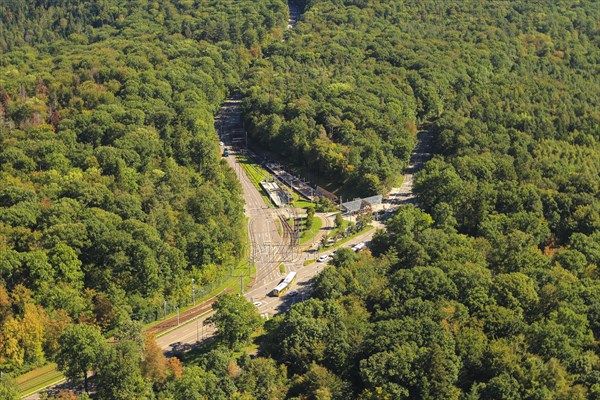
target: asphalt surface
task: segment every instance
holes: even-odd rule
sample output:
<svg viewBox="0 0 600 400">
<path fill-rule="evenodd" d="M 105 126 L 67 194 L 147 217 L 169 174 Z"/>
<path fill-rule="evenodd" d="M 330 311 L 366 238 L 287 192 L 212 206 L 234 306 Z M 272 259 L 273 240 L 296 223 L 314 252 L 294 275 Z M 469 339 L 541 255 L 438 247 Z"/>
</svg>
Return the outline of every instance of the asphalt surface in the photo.
<svg viewBox="0 0 600 400">
<path fill-rule="evenodd" d="M 265 203 L 261 194 L 249 178 L 236 156 L 239 147 L 244 145 L 238 141 L 244 138 L 243 126 L 241 119 L 241 100 L 235 97 L 227 100 L 221 109 L 214 123 L 219 133 L 222 144 L 221 151 L 228 150 L 231 154 L 224 158 L 229 165 L 235 172 L 242 188 L 245 207 L 245 214 L 248 219 L 248 234 L 251 244 L 251 256 L 250 261 L 254 263 L 256 274 L 250 291 L 245 294 L 248 299 L 254 301 L 259 298 L 264 299 L 282 278 L 279 266 L 284 263 L 287 272 L 295 270 L 295 264 L 291 262 L 293 258 L 292 250 L 280 233 L 275 222 L 278 218 L 276 211 Z M 175 351 L 185 351 L 196 343 L 210 337 L 213 332 L 212 326 L 203 326 L 203 321 L 211 315 L 209 314 L 175 329 L 157 339 L 159 346 L 168 353 Z M 233 143 L 239 144 L 234 149 Z"/>
<path fill-rule="evenodd" d="M 257 310 L 265 318 L 269 318 L 277 314 L 284 312 L 292 305 L 299 301 L 309 298 L 311 294 L 311 279 L 325 268 L 326 262 L 314 262 L 308 265 L 303 265 L 306 260 L 316 259 L 319 255 L 331 253 L 331 249 L 326 252 L 318 253 L 314 250 L 307 251 L 300 254 L 293 262 L 284 264 L 288 267 L 287 271 L 297 271 L 296 281 L 291 287 L 289 291 L 281 297 L 275 297 L 270 295 L 271 290 L 286 276 L 278 272 L 270 278 L 265 278 L 260 285 L 256 285 L 245 293 L 246 298 L 253 303 L 260 303 Z M 209 313 L 201 317 L 177 328 L 157 339 L 157 343 L 168 355 L 189 350 L 195 345 L 210 338 L 214 332 L 214 327 L 202 323 L 213 313 Z M 373 229 L 355 237 L 341 246 L 349 248 L 360 242 L 369 243 L 376 229 Z M 382 225 L 376 223 L 380 229 Z"/>
<path fill-rule="evenodd" d="M 417 144 L 411 153 L 410 161 L 404 172 L 404 178 L 402 184 L 399 188 L 395 188 L 387 195 L 389 204 L 397 205 L 405 203 L 416 203 L 415 197 L 412 189 L 414 174 L 423 168 L 424 164 L 431 158 L 431 149 L 432 135 L 430 130 L 424 130 L 418 134 L 418 142 Z"/>
<path fill-rule="evenodd" d="M 254 285 L 260 285 L 279 276 L 279 264 L 288 258 L 289 249 L 279 231 L 275 222 L 278 218 L 275 210 L 265 203 L 263 198 L 246 173 L 236 156 L 236 150 L 232 146 L 236 132 L 243 128 L 241 120 L 241 100 L 231 99 L 223 105 L 223 110 L 227 110 L 222 118 L 220 137 L 223 144 L 222 150 L 227 149 L 231 152 L 229 156 L 224 158 L 235 173 L 242 187 L 245 206 L 245 214 L 248 219 L 248 234 L 251 246 L 251 256 L 250 261 L 254 263 L 256 270 Z"/>
<path fill-rule="evenodd" d="M 283 228 L 279 231 L 275 221 L 279 218 L 277 212 L 264 202 L 263 198 L 246 173 L 236 156 L 236 150 L 245 145 L 246 136 L 242 120 L 241 97 L 235 93 L 223 105 L 215 119 L 215 128 L 218 133 L 222 152 L 226 149 L 230 152 L 230 156 L 224 157 L 229 165 L 235 172 L 242 187 L 245 206 L 245 214 L 248 219 L 248 234 L 251 244 L 251 260 L 254 264 L 256 273 L 254 280 L 244 295 L 252 302 L 260 302 L 259 310 L 265 317 L 269 317 L 308 295 L 307 290 L 298 290 L 298 296 L 268 297 L 271 291 L 286 275 L 281 273 L 279 266 L 283 263 L 287 272 L 297 271 L 296 287 L 308 287 L 308 281 L 322 269 L 323 265 L 315 265 L 311 268 L 303 268 L 303 263 L 310 255 L 288 245 L 288 241 L 282 236 Z M 195 344 L 209 338 L 214 332 L 214 328 L 203 323 L 210 313 L 173 330 L 157 339 L 159 346 L 168 354 L 189 349 Z M 301 10 L 295 3 L 289 0 L 290 17 L 288 21 L 288 29 L 294 28 L 299 18 Z M 325 218 L 324 232 L 333 224 Z"/>
<path fill-rule="evenodd" d="M 301 11 L 300 7 L 298 7 L 296 3 L 292 1 L 288 1 L 289 13 L 288 25 L 288 29 L 290 29 L 294 28 L 298 21 L 300 17 Z"/>
<path fill-rule="evenodd" d="M 303 251 L 297 249 L 293 252 L 279 232 L 275 221 L 278 217 L 276 211 L 265 204 L 263 198 L 247 176 L 234 154 L 226 158 L 228 163 L 234 170 L 242 186 L 245 204 L 245 212 L 249 221 L 248 227 L 252 248 L 252 258 L 256 266 L 256 278 L 251 287 L 246 289 L 245 296 L 249 301 L 259 303 L 258 310 L 264 318 L 268 318 L 285 311 L 292 305 L 311 296 L 311 279 L 325 268 L 326 263 L 314 262 L 308 265 L 303 265 L 306 261 L 331 252 L 317 253 L 315 249 L 320 237 L 332 230 L 335 213 L 326 214 L 322 213 L 317 214 L 323 221 L 322 228 L 313 241 L 302 246 Z M 180 352 L 185 352 L 200 343 L 211 338 L 215 330 L 213 326 L 204 325 L 204 320 L 213 313 L 208 313 L 176 328 L 156 339 L 159 346 L 170 356 Z M 401 204 L 414 201 L 412 190 L 413 176 L 430 157 L 431 134 L 425 130 L 419 137 L 419 143 L 412 153 L 410 163 L 406 169 L 402 187 L 393 189 L 381 206 L 383 210 L 391 211 Z M 297 271 L 296 281 L 287 293 L 281 297 L 273 297 L 268 294 L 284 277 L 289 271 Z M 358 236 L 347 242 L 340 247 L 350 247 L 360 242 L 369 243 L 377 229 L 384 229 L 383 225 L 375 220 L 375 228 Z M 230 121 L 221 123 L 223 147 L 231 148 L 231 136 L 227 134 L 228 130 L 236 129 L 238 124 Z M 239 99 L 231 99 L 224 106 L 233 117 L 233 121 L 239 120 Z M 27 400 L 39 399 L 39 393 L 27 396 Z M 286 268 L 285 274 L 280 272 L 279 266 L 282 261 Z M 71 387 L 66 383 L 54 388 Z"/>
<path fill-rule="evenodd" d="M 258 310 L 265 319 L 284 312 L 292 305 L 311 296 L 311 279 L 325 268 L 326 263 L 316 262 L 304 266 L 305 261 L 318 258 L 320 254 L 327 254 L 332 251 L 317 253 L 315 249 L 320 237 L 333 229 L 333 221 L 335 213 L 327 214 L 319 213 L 318 216 L 323 219 L 322 229 L 311 243 L 303 245 L 304 251 L 297 251 L 291 259 L 289 246 L 285 245 L 274 221 L 277 217 L 274 209 L 268 207 L 259 193 L 233 155 L 226 160 L 236 172 L 244 191 L 245 211 L 249 219 L 249 234 L 252 239 L 253 255 L 256 266 L 256 279 L 251 288 L 246 291 L 245 296 L 250 301 L 260 303 Z M 157 342 L 168 356 L 191 349 L 196 345 L 210 339 L 215 331 L 214 326 L 204 325 L 204 320 L 213 313 L 210 312 L 196 319 L 184 324 L 157 338 Z M 405 178 L 401 187 L 394 189 L 383 206 L 388 210 L 392 210 L 400 204 L 413 201 L 412 188 L 412 176 L 430 156 L 428 152 L 429 133 L 419 137 L 420 142 L 413 152 L 410 164 L 405 172 Z M 297 271 L 296 281 L 287 293 L 281 297 L 273 297 L 268 294 L 286 276 L 279 271 L 279 263 L 285 259 L 286 272 Z M 375 228 L 360 235 L 345 243 L 341 247 L 351 247 L 360 242 L 369 243 L 377 229 L 384 229 L 383 224 L 374 221 Z M 39 399 L 39 393 L 27 397 L 27 400 Z"/>
</svg>

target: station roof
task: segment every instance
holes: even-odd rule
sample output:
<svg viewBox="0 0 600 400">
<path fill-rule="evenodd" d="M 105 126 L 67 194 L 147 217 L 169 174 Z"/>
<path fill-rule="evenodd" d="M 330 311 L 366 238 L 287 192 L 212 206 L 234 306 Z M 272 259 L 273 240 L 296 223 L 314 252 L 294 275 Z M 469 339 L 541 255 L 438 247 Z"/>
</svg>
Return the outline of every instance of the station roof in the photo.
<svg viewBox="0 0 600 400">
<path fill-rule="evenodd" d="M 383 196 L 381 195 L 376 195 L 374 196 L 373 196 L 361 199 L 363 200 L 363 201 L 368 203 L 371 205 L 380 205 L 382 202 Z"/>
<path fill-rule="evenodd" d="M 357 199 L 344 203 L 340 204 L 346 211 L 350 213 L 359 211 L 362 207 L 362 199 Z"/>
<path fill-rule="evenodd" d="M 344 209 L 346 213 L 354 213 L 359 211 L 369 205 L 370 206 L 378 205 L 382 203 L 383 195 L 376 195 L 370 197 L 364 198 L 360 198 L 341 204 L 342 208 Z"/>
</svg>

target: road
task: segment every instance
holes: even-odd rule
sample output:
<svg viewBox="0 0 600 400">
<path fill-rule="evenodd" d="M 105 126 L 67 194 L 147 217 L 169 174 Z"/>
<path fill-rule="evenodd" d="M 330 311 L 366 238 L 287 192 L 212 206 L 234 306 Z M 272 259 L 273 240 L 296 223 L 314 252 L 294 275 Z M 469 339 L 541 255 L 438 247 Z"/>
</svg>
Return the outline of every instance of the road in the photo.
<svg viewBox="0 0 600 400">
<path fill-rule="evenodd" d="M 268 295 L 271 291 L 285 276 L 278 271 L 273 277 L 264 279 L 260 285 L 256 285 L 244 294 L 249 301 L 261 303 L 258 310 L 263 317 L 269 318 L 286 310 L 295 303 L 309 297 L 311 292 L 311 279 L 325 268 L 326 263 L 314 262 L 308 265 L 304 265 L 305 261 L 317 258 L 318 254 L 314 250 L 304 252 L 293 262 L 285 264 L 289 271 L 297 271 L 296 281 L 290 290 L 297 291 L 297 295 L 290 295 L 290 291 L 282 297 L 275 297 Z M 156 339 L 158 344 L 169 356 L 174 352 L 188 350 L 198 343 L 210 338 L 214 332 L 214 327 L 203 324 L 204 320 L 213 314 L 209 313 L 199 318 L 182 326 Z M 351 247 L 360 242 L 369 242 L 377 229 L 373 229 L 351 239 L 340 247 Z M 376 223 L 376 228 L 383 228 L 382 224 Z"/>
<path fill-rule="evenodd" d="M 301 11 L 300 7 L 293 1 L 288 1 L 289 13 L 288 25 L 288 29 L 291 29 L 295 27 L 300 17 Z"/>
<path fill-rule="evenodd" d="M 234 171 L 242 187 L 245 206 L 245 213 L 248 218 L 248 231 L 251 244 L 251 256 L 256 268 L 255 280 L 244 294 L 249 301 L 262 303 L 258 308 L 260 313 L 267 317 L 283 312 L 293 303 L 310 295 L 310 280 L 325 267 L 324 263 L 315 262 L 305 266 L 304 261 L 317 258 L 315 250 L 308 249 L 302 252 L 298 251 L 292 255 L 292 249 L 280 234 L 275 221 L 278 217 L 277 211 L 266 204 L 263 198 L 248 176 L 236 156 L 234 146 L 239 149 L 243 134 L 239 134 L 243 128 L 241 121 L 241 99 L 232 96 L 224 105 L 216 120 L 215 124 L 219 132 L 222 143 L 221 148 L 230 150 L 230 155 L 224 158 Z M 180 350 L 184 351 L 198 342 L 209 338 L 213 332 L 212 327 L 203 325 L 203 321 L 211 315 L 207 314 L 187 324 L 181 326 L 158 338 L 156 343 L 168 353 Z M 298 272 L 293 289 L 298 293 L 295 297 L 288 294 L 281 297 L 272 297 L 268 295 L 277 284 L 284 278 L 285 274 L 292 271 Z M 361 241 L 369 242 L 376 229 L 374 229 L 352 239 L 343 245 L 349 247 Z M 324 220 L 319 237 L 333 228 L 332 215 L 318 214 Z M 283 274 L 278 267 L 282 262 L 287 270 Z"/>
<path fill-rule="evenodd" d="M 432 136 L 431 130 L 427 129 L 420 132 L 417 137 L 418 141 L 417 144 L 411 153 L 410 161 L 404 172 L 403 182 L 400 187 L 392 189 L 386 197 L 386 200 L 379 209 L 389 209 L 401 204 L 410 203 L 416 203 L 415 197 L 413 191 L 413 182 L 414 174 L 423 168 L 424 164 L 431 158 Z"/>
<path fill-rule="evenodd" d="M 231 156 L 225 158 L 230 167 L 234 170 L 242 188 L 245 205 L 245 214 L 248 219 L 248 232 L 251 245 L 251 260 L 255 263 L 256 275 L 251 287 L 245 294 L 248 300 L 261 303 L 258 308 L 260 313 L 267 318 L 284 311 L 293 304 L 310 296 L 310 280 L 324 268 L 325 264 L 317 262 L 304 266 L 304 261 L 318 256 L 310 250 L 295 256 L 280 234 L 275 221 L 278 217 L 276 212 L 265 203 L 261 195 L 247 175 L 233 152 Z M 178 351 L 186 351 L 201 342 L 210 338 L 214 333 L 214 327 L 203 323 L 213 312 L 210 312 L 176 328 L 157 338 L 157 343 L 168 356 Z M 241 117 L 241 99 L 239 95 L 234 95 L 226 101 L 215 120 L 215 127 L 223 144 L 221 150 L 225 148 L 232 149 L 234 142 L 238 145 L 245 134 Z M 279 269 L 279 264 L 285 260 L 286 272 L 296 271 L 297 275 L 294 289 L 297 293 L 296 297 L 289 294 L 280 297 L 269 297 L 268 293 L 281 281 L 284 276 Z M 294 3 L 289 2 L 290 9 L 289 30 L 295 26 L 300 16 L 300 10 Z M 344 246 L 351 246 L 361 241 L 370 241 L 375 229 L 348 241 Z M 319 215 L 324 221 L 320 236 L 332 228 L 332 220 L 325 215 Z M 26 397 L 26 400 L 36 400 L 40 398 L 40 391 Z M 50 390 L 56 390 L 66 384 L 51 385 Z"/>
<path fill-rule="evenodd" d="M 305 285 L 318 271 L 320 267 L 302 268 L 306 256 L 294 257 L 293 252 L 280 233 L 275 222 L 278 218 L 277 212 L 264 202 L 263 198 L 248 176 L 236 156 L 234 148 L 243 147 L 247 139 L 242 120 L 241 99 L 240 94 L 234 94 L 223 105 L 215 119 L 215 126 L 222 144 L 221 151 L 228 149 L 231 153 L 225 158 L 230 167 L 234 170 L 242 188 L 246 215 L 248 219 L 248 234 L 251 246 L 251 260 L 254 264 L 256 273 L 252 286 L 245 294 L 250 301 L 264 303 L 258 308 L 261 313 L 273 315 L 288 299 L 280 298 L 270 298 L 266 295 L 280 282 L 284 275 L 280 271 L 279 266 L 283 261 L 287 272 L 296 271 L 298 286 Z M 174 350 L 184 350 L 209 337 L 213 332 L 210 326 L 203 326 L 203 321 L 211 315 L 207 314 L 156 339 L 159 346 L 168 353 Z M 293 1 L 288 1 L 290 16 L 287 29 L 292 29 L 296 24 L 300 16 L 301 10 Z M 332 224 L 324 223 L 325 229 Z"/>
<path fill-rule="evenodd" d="M 254 264 L 256 272 L 251 291 L 244 294 L 248 299 L 254 301 L 259 298 L 264 299 L 266 295 L 282 278 L 279 266 L 282 262 L 289 258 L 290 249 L 279 231 L 275 222 L 278 217 L 276 211 L 265 203 L 261 194 L 247 175 L 239 160 L 235 149 L 244 145 L 244 134 L 241 116 L 241 101 L 238 96 L 234 95 L 225 102 L 215 121 L 215 125 L 222 143 L 221 150 L 228 149 L 230 155 L 224 158 L 229 165 L 235 172 L 242 188 L 245 207 L 245 214 L 248 220 L 248 235 L 251 246 L 251 260 Z M 157 339 L 159 346 L 167 352 L 174 350 L 185 350 L 198 341 L 209 337 L 213 332 L 211 326 L 204 327 L 202 323 L 210 314 L 173 330 Z M 285 263 L 289 271 L 295 270 L 295 265 Z"/>
<path fill-rule="evenodd" d="M 310 249 L 303 252 L 292 262 L 285 262 L 288 271 L 297 271 L 296 281 L 292 288 L 298 293 L 294 296 L 289 293 L 281 297 L 271 297 L 267 295 L 285 276 L 279 272 L 279 261 L 273 262 L 270 258 L 277 260 L 283 255 L 281 249 L 286 249 L 283 244 L 277 249 L 264 243 L 283 243 L 274 221 L 275 215 L 273 209 L 266 206 L 259 192 L 252 184 L 235 158 L 232 156 L 226 161 L 232 166 L 241 182 L 246 203 L 246 214 L 250 219 L 249 232 L 254 239 L 252 243 L 256 256 L 257 279 L 252 288 L 246 291 L 245 295 L 249 301 L 261 303 L 257 310 L 267 318 L 285 311 L 292 305 L 309 297 L 311 292 L 311 279 L 325 268 L 326 263 L 314 262 L 308 265 L 304 265 L 305 260 L 316 259 L 319 254 Z M 188 350 L 198 343 L 211 338 L 214 333 L 214 327 L 202 323 L 210 316 L 210 312 L 157 338 L 157 342 L 167 355 L 171 355 L 175 352 Z M 428 149 L 431 138 L 428 133 L 419 137 L 419 145 L 416 146 L 406 171 L 403 186 L 396 193 L 398 197 L 390 197 L 397 200 L 387 206 L 395 207 L 404 202 L 413 201 L 412 188 L 412 175 L 422 167 L 429 157 Z M 342 247 L 350 247 L 359 242 L 369 242 L 376 230 L 384 227 L 380 222 L 374 222 L 375 228 L 360 235 L 345 243 Z M 320 236 L 333 229 L 333 214 L 318 214 L 324 221 Z M 27 397 L 27 400 L 39 399 L 39 393 Z"/>
<path fill-rule="evenodd" d="M 264 203 L 263 198 L 247 176 L 234 155 L 226 158 L 230 166 L 234 169 L 243 189 L 245 205 L 245 212 L 249 220 L 248 228 L 252 246 L 252 253 L 256 267 L 256 278 L 252 286 L 244 295 L 249 301 L 261 303 L 258 309 L 263 316 L 269 318 L 286 310 L 295 303 L 311 296 L 311 279 L 325 268 L 325 263 L 314 262 L 304 266 L 305 261 L 317 258 L 319 254 L 309 248 L 313 246 L 304 245 L 305 250 L 296 256 L 294 260 L 285 262 L 287 271 L 297 271 L 296 281 L 292 288 L 298 293 L 294 296 L 289 293 L 281 297 L 271 297 L 267 295 L 285 276 L 279 270 L 279 263 L 289 251 L 289 247 L 285 245 L 275 223 L 276 215 L 275 211 Z M 210 316 L 210 312 L 190 322 L 182 325 L 156 339 L 157 343 L 169 356 L 175 352 L 188 350 L 198 343 L 211 338 L 214 333 L 214 327 L 202 323 Z M 414 201 L 412 190 L 413 174 L 419 170 L 430 157 L 431 134 L 425 130 L 419 136 L 419 141 L 412 153 L 410 163 L 406 169 L 402 186 L 393 190 L 384 206 L 388 209 L 394 208 L 401 204 Z M 370 242 L 376 230 L 385 228 L 380 222 L 374 222 L 375 228 L 356 237 L 345 243 L 342 247 L 350 247 L 359 242 Z M 323 219 L 323 225 L 316 239 L 333 229 L 333 214 L 318 213 L 318 216 Z M 234 107 L 228 111 L 236 118 L 239 99 L 230 99 L 224 107 Z M 39 393 L 27 396 L 27 400 L 39 399 Z M 223 134 L 224 144 L 230 145 L 231 138 Z M 226 133 L 229 125 L 223 121 Z"/>
<path fill-rule="evenodd" d="M 309 297 L 311 293 L 311 279 L 325 268 L 326 263 L 314 262 L 308 265 L 303 265 L 305 261 L 317 258 L 318 254 L 314 251 L 308 251 L 302 253 L 298 260 L 290 266 L 297 272 L 296 282 L 292 286 L 291 291 L 297 291 L 297 296 L 290 295 L 290 292 L 281 297 L 271 297 L 266 295 L 266 292 L 271 290 L 280 280 L 276 280 L 266 284 L 247 293 L 251 300 L 263 303 L 258 308 L 261 314 L 270 316 L 284 312 L 293 304 Z M 377 229 L 373 229 L 355 237 L 341 246 L 349 248 L 360 242 L 369 242 Z M 382 228 L 382 225 L 377 224 L 377 227 Z"/>
<path fill-rule="evenodd" d="M 278 218 L 275 210 L 266 204 L 261 194 L 247 175 L 239 160 L 236 156 L 236 151 L 232 146 L 236 138 L 236 133 L 243 129 L 241 118 L 241 100 L 232 98 L 225 103 L 220 114 L 219 128 L 220 138 L 223 144 L 222 149 L 226 148 L 231 151 L 230 156 L 224 158 L 234 171 L 242 187 L 245 211 L 248 221 L 248 234 L 251 246 L 251 261 L 255 264 L 256 274 L 254 285 L 258 285 L 271 280 L 279 276 L 279 265 L 288 249 L 281 235 L 275 222 Z"/>
<path fill-rule="evenodd" d="M 310 280 L 324 268 L 324 263 L 315 262 L 305 266 L 304 261 L 319 257 L 310 246 L 304 246 L 305 250 L 292 259 L 285 262 L 286 272 L 297 271 L 297 278 L 293 288 L 298 294 L 294 296 L 285 295 L 280 298 L 268 296 L 272 289 L 285 277 L 279 270 L 279 265 L 291 248 L 284 243 L 274 222 L 277 217 L 275 211 L 264 203 L 263 198 L 247 176 L 235 156 L 227 156 L 227 161 L 234 170 L 242 186 L 246 203 L 245 212 L 249 219 L 249 233 L 252 243 L 252 252 L 256 267 L 256 278 L 251 289 L 247 290 L 245 295 L 249 301 L 261 303 L 258 309 L 263 316 L 268 317 L 283 312 L 294 303 L 310 296 Z M 422 131 L 418 137 L 418 143 L 411 155 L 410 162 L 404 172 L 404 179 L 401 186 L 392 190 L 381 207 L 390 211 L 404 203 L 414 203 L 415 198 L 412 190 L 413 176 L 431 156 L 430 151 L 432 138 L 430 131 Z M 203 327 L 202 321 L 210 315 L 206 315 L 195 322 L 185 325 L 157 339 L 158 344 L 167 352 L 174 348 L 184 350 L 194 345 L 197 341 L 208 338 L 213 332 L 212 327 Z M 359 242 L 370 242 L 376 230 L 385 228 L 380 222 L 373 222 L 376 228 L 354 238 L 343 245 L 343 247 L 350 247 Z M 333 214 L 318 214 L 324 221 L 319 237 L 333 229 Z M 234 99 L 227 102 L 226 107 L 234 107 L 227 113 L 237 117 L 239 101 Z M 226 133 L 232 129 L 224 128 L 221 138 L 226 146 L 231 145 L 231 138 Z M 225 127 L 230 126 L 224 123 Z"/>
</svg>

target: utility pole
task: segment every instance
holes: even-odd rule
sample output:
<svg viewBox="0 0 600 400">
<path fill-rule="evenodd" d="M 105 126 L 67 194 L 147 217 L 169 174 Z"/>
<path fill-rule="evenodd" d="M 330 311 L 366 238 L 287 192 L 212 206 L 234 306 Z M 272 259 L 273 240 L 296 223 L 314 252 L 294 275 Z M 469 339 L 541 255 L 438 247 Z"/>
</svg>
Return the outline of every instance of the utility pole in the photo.
<svg viewBox="0 0 600 400">
<path fill-rule="evenodd" d="M 177 324 L 179 327 L 180 323 L 179 312 L 179 307 L 176 308 L 177 314 Z"/>
<path fill-rule="evenodd" d="M 192 297 L 193 305 L 195 305 L 195 299 L 194 282 L 194 278 L 192 278 Z"/>
<path fill-rule="evenodd" d="M 167 302 L 168 301 L 164 300 L 164 319 L 166 319 L 167 311 Z"/>
</svg>

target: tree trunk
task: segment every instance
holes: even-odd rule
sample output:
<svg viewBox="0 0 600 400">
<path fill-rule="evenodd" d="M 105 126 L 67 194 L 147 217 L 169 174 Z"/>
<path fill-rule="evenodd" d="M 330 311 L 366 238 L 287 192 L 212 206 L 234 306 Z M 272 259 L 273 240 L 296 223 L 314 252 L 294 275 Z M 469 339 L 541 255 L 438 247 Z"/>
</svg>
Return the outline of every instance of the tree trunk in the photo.
<svg viewBox="0 0 600 400">
<path fill-rule="evenodd" d="M 84 373 L 84 389 L 87 394 L 88 392 L 88 373 L 86 370 Z"/>
</svg>

